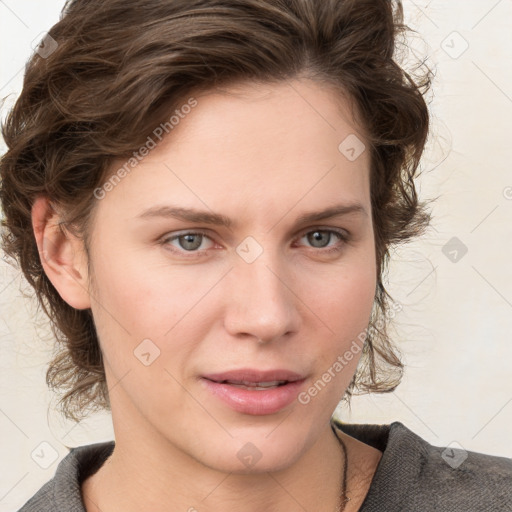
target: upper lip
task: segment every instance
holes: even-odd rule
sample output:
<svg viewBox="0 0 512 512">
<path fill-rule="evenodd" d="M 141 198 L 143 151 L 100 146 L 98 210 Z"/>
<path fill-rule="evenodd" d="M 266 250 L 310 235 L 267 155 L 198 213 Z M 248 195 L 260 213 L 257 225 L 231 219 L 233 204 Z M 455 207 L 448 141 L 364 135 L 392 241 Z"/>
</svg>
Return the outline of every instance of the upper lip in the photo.
<svg viewBox="0 0 512 512">
<path fill-rule="evenodd" d="M 209 374 L 203 375 L 203 378 L 216 382 L 230 381 L 235 382 L 251 382 L 255 383 L 279 381 L 287 381 L 292 382 L 301 380 L 305 377 L 300 374 L 289 370 L 283 369 L 257 370 L 256 369 L 245 368 L 241 369 L 232 370 L 220 373 Z"/>
</svg>

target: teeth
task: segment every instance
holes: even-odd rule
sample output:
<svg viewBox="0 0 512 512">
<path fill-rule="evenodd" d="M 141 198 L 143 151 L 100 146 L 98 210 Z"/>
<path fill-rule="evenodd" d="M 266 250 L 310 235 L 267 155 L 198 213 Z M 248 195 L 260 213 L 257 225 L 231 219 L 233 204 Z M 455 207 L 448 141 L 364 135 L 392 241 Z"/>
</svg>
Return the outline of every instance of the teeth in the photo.
<svg viewBox="0 0 512 512">
<path fill-rule="evenodd" d="M 224 381 L 224 382 L 237 387 L 248 389 L 257 390 L 261 390 L 279 386 L 284 384 L 288 381 L 278 381 L 260 382 L 234 381 Z"/>
</svg>

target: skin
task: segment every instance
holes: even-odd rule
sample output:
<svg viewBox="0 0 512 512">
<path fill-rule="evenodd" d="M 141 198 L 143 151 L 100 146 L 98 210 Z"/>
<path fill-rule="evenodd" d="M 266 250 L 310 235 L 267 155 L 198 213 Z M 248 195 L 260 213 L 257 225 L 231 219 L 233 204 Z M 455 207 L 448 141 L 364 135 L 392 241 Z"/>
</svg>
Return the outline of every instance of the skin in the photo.
<svg viewBox="0 0 512 512">
<path fill-rule="evenodd" d="M 127 176 L 96 205 L 90 252 L 92 274 L 87 273 L 87 259 L 80 239 L 57 229 L 58 214 L 40 197 L 33 207 L 34 230 L 46 273 L 63 298 L 75 308 L 91 308 L 103 352 L 116 441 L 114 453 L 98 471 L 81 485 L 87 511 L 262 511 L 336 511 L 343 464 L 339 444 L 328 423 L 355 371 L 360 352 L 306 405 L 296 401 L 276 413 L 258 416 L 236 412 L 208 392 L 201 383 L 200 375 L 247 367 L 262 369 L 285 368 L 307 376 L 303 391 L 315 383 L 354 342 L 368 324 L 376 287 L 376 262 L 371 212 L 368 150 L 351 162 L 337 148 L 350 133 L 364 140 L 345 99 L 327 86 L 303 78 L 271 85 L 247 84 L 195 96 L 199 105 Z M 344 434 L 349 459 L 347 511 L 359 509 L 382 453 Z M 223 214 L 235 223 L 230 227 L 161 217 L 138 218 L 145 209 L 163 205 L 187 207 Z M 343 203 L 359 203 L 366 211 L 300 224 L 296 219 L 305 214 Z M 147 367 L 133 353 L 143 339 L 150 339 L 161 354 Z M 235 250 L 250 235 L 264 252 L 249 264 Z M 195 253 L 171 236 L 201 229 L 206 235 Z M 254 466 L 247 468 L 236 455 L 250 441 L 262 456 Z M 326 230 L 350 233 L 345 242 Z M 319 230 L 325 236 L 317 242 L 311 234 Z"/>
</svg>

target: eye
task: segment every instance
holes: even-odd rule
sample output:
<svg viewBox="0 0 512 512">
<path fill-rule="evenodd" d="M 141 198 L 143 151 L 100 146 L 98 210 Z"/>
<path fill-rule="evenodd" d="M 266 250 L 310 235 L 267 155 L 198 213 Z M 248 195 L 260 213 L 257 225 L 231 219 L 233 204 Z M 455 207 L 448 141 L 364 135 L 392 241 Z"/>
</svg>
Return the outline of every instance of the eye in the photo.
<svg viewBox="0 0 512 512">
<path fill-rule="evenodd" d="M 326 249 L 326 252 L 340 251 L 343 247 L 345 242 L 349 241 L 349 237 L 348 233 L 330 229 L 314 229 L 316 230 L 311 230 L 301 236 L 298 240 L 306 239 L 309 244 L 314 248 L 319 249 Z M 339 243 L 332 245 L 328 245 L 333 241 Z"/>
<path fill-rule="evenodd" d="M 210 248 L 204 246 L 203 243 L 206 239 L 213 243 L 206 233 L 198 231 L 192 232 L 185 232 L 166 237 L 161 241 L 165 245 L 171 245 L 172 250 L 176 250 L 179 252 L 188 252 L 197 253 Z M 172 243 L 176 241 L 176 245 Z"/>
</svg>

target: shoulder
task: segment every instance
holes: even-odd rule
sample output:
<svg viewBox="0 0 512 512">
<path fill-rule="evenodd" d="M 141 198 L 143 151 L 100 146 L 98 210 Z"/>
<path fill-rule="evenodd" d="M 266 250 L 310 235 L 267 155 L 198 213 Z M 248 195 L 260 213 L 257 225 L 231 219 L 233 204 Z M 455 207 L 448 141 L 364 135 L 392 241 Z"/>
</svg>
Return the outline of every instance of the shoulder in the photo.
<svg viewBox="0 0 512 512">
<path fill-rule="evenodd" d="M 58 465 L 54 477 L 40 488 L 34 496 L 28 500 L 18 512 L 85 512 L 81 495 L 81 482 L 100 467 L 113 451 L 114 441 L 99 443 L 72 448 L 68 454 Z"/>
<path fill-rule="evenodd" d="M 467 451 L 461 448 L 433 446 L 398 421 L 389 425 L 351 425 L 338 422 L 334 425 L 347 434 L 384 452 L 360 512 L 394 510 L 408 510 L 464 512 L 486 510 L 512 510 L 512 459 Z"/>
</svg>

